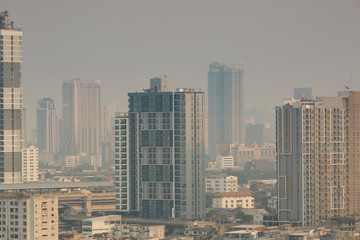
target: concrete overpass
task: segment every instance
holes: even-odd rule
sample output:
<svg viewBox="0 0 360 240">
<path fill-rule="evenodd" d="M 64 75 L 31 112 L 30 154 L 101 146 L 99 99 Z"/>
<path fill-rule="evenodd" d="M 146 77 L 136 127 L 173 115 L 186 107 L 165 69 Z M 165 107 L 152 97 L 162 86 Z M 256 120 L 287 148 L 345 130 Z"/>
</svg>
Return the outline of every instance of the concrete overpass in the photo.
<svg viewBox="0 0 360 240">
<path fill-rule="evenodd" d="M 92 212 L 113 212 L 116 210 L 115 205 L 115 192 L 92 192 L 88 190 L 80 190 L 78 191 L 73 191 L 52 193 L 49 195 L 56 196 L 58 199 L 59 205 L 63 204 L 71 206 L 79 215 L 83 215 L 90 216 Z"/>
</svg>

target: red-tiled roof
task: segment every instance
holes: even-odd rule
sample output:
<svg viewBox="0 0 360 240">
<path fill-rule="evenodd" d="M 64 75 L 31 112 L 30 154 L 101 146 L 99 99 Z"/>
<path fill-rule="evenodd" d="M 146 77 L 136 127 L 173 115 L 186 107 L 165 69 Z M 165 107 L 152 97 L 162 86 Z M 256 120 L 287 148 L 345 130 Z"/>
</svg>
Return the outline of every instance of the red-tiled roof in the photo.
<svg viewBox="0 0 360 240">
<path fill-rule="evenodd" d="M 242 190 L 244 191 L 234 192 L 224 192 L 216 194 L 215 193 L 215 197 L 229 197 L 246 196 L 252 196 L 253 192 L 254 191 L 246 190 Z"/>
</svg>

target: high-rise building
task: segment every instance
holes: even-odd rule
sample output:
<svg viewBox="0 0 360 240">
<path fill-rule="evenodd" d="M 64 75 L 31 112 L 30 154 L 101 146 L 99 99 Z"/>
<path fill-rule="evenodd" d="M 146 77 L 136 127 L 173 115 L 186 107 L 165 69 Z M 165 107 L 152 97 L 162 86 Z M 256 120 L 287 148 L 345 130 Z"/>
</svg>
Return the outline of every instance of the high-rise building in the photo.
<svg viewBox="0 0 360 240">
<path fill-rule="evenodd" d="M 108 141 L 107 137 L 110 135 L 110 129 L 109 124 L 110 126 L 109 111 L 109 106 L 106 104 L 101 104 L 100 113 L 100 143 L 103 143 Z"/>
<path fill-rule="evenodd" d="M 21 193 L 5 193 L 0 196 L 0 206 L 2 210 L 2 225 L 0 229 L 0 239 L 13 239 L 42 240 L 46 240 L 50 239 L 54 240 L 58 240 L 58 201 L 57 197 L 46 195 L 28 195 Z"/>
<path fill-rule="evenodd" d="M 276 108 L 277 132 L 276 136 L 278 192 L 278 208 L 279 220 L 292 222 L 304 226 L 319 226 L 328 220 L 342 218 L 360 213 L 360 190 L 359 147 L 359 137 L 360 133 L 359 126 L 360 92 L 350 91 L 347 97 L 320 97 L 312 99 L 308 98 L 300 100 L 285 100 L 282 106 Z"/>
<path fill-rule="evenodd" d="M 37 146 L 40 152 L 57 153 L 59 150 L 59 130 L 58 126 L 59 122 L 56 112 L 54 100 L 50 98 L 44 98 L 39 100 L 37 104 L 37 135 L 36 133 L 37 139 Z"/>
<path fill-rule="evenodd" d="M 302 100 L 300 99 L 304 98 L 307 98 L 312 97 L 312 88 L 294 88 L 294 97 L 293 95 L 294 99 Z"/>
<path fill-rule="evenodd" d="M 22 149 L 22 174 L 23 182 L 38 182 L 39 178 L 39 149 L 34 147 L 35 146 L 31 146 Z"/>
<path fill-rule="evenodd" d="M 114 150 L 115 158 L 117 210 L 121 212 L 131 212 L 136 213 L 145 218 L 167 218 L 174 217 L 184 219 L 202 219 L 205 213 L 205 168 L 204 164 L 205 158 L 205 98 L 203 90 L 187 89 L 178 89 L 174 92 L 170 92 L 169 82 L 165 83 L 157 79 L 151 79 L 151 89 L 135 93 L 129 93 L 129 113 L 118 114 L 114 121 Z"/>
<path fill-rule="evenodd" d="M 102 159 L 102 166 L 105 167 L 109 165 L 110 161 L 111 147 L 110 149 L 111 135 L 112 132 L 110 128 L 111 128 L 112 119 L 114 118 L 116 110 L 116 105 L 114 102 L 110 102 L 105 104 L 101 104 L 100 119 L 100 145 L 99 154 L 101 155 Z"/>
<path fill-rule="evenodd" d="M 74 79 L 72 80 L 63 81 L 63 116 L 62 123 L 63 135 L 62 139 L 63 145 L 63 154 L 68 155 L 75 155 L 81 153 L 85 153 L 89 155 L 99 155 L 100 135 L 100 105 L 101 84 L 100 80 L 88 80 Z"/>
<path fill-rule="evenodd" d="M 22 105 L 21 84 L 20 80 L 21 76 L 21 55 L 22 31 L 13 27 L 13 21 L 9 25 L 8 18 L 8 12 L 6 11 L 0 13 L 0 83 L 1 87 L 0 102 L 1 102 L 0 115 L 1 122 L 0 127 L 0 183 L 8 183 L 21 182 L 21 173 L 22 169 L 21 164 L 22 134 Z"/>
<path fill-rule="evenodd" d="M 235 143 L 243 143 L 245 134 L 244 133 L 244 78 L 243 65 L 238 64 L 234 67 L 231 67 L 215 62 L 211 64 L 208 74 L 208 130 L 209 128 L 208 141 L 209 155 L 213 156 L 217 154 L 218 144 L 222 143 L 226 143 L 230 144 Z"/>
</svg>

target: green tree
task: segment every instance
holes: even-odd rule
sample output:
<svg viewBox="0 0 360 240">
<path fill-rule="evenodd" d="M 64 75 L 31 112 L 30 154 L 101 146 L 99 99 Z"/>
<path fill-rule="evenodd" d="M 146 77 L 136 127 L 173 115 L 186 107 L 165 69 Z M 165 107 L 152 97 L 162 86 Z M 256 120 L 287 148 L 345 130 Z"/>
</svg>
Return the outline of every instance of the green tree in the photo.
<svg viewBox="0 0 360 240">
<path fill-rule="evenodd" d="M 206 208 L 211 208 L 212 206 L 214 195 L 213 193 L 207 192 L 205 196 L 205 204 Z"/>
<path fill-rule="evenodd" d="M 244 223 L 248 223 L 250 224 L 253 218 L 252 215 L 249 215 L 245 214 L 241 211 L 239 211 L 235 216 L 238 220 L 239 218 L 241 222 Z"/>
</svg>

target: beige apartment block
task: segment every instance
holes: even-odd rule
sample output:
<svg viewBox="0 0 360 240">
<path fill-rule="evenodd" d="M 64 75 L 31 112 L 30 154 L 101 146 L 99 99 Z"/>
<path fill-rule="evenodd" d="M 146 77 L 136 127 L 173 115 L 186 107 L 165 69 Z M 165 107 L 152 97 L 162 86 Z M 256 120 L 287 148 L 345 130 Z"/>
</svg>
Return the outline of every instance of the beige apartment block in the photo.
<svg viewBox="0 0 360 240">
<path fill-rule="evenodd" d="M 300 101 L 289 100 L 284 102 L 283 106 L 277 108 L 276 113 L 277 118 L 278 184 L 279 210 L 279 220 L 292 222 L 304 226 L 319 226 L 328 219 L 337 219 L 360 214 L 360 171 L 358 167 L 360 163 L 359 143 L 360 91 L 349 91 L 339 97 L 319 97 L 315 99 L 304 99 Z"/>
<path fill-rule="evenodd" d="M 0 234 L 0 239 L 4 239 L 11 240 L 16 239 L 39 240 L 58 239 L 58 202 L 57 198 L 44 195 L 29 195 L 8 193 L 0 195 L 0 213 L 1 217 Z"/>
<path fill-rule="evenodd" d="M 226 192 L 236 192 L 238 189 L 238 178 L 235 176 L 227 176 L 226 179 Z"/>
</svg>

